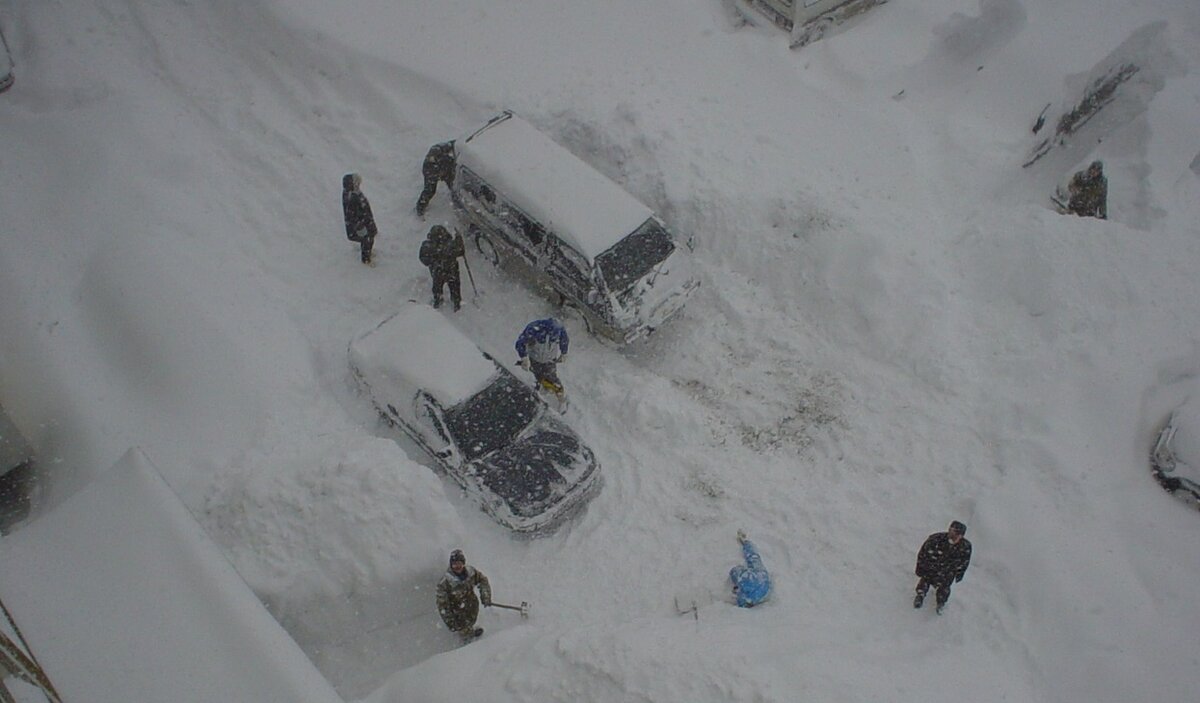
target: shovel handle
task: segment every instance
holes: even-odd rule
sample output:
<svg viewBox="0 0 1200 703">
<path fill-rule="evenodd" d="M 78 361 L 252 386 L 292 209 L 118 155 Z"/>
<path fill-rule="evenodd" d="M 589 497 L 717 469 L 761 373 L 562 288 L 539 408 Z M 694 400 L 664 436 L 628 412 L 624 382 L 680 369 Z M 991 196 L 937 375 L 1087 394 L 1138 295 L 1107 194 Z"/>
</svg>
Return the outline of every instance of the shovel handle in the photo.
<svg viewBox="0 0 1200 703">
<path fill-rule="evenodd" d="M 523 617 L 528 617 L 529 604 L 526 602 L 522 602 L 520 606 L 516 606 L 499 603 L 493 601 L 490 607 L 495 607 L 512 610 L 519 611 Z"/>
</svg>

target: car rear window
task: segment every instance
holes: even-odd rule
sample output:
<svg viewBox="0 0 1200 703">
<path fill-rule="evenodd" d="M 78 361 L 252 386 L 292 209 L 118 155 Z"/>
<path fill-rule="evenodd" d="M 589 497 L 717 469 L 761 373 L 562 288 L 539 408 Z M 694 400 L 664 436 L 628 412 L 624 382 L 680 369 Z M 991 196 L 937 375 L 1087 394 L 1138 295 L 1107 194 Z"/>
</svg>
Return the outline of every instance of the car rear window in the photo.
<svg viewBox="0 0 1200 703">
<path fill-rule="evenodd" d="M 509 373 L 502 373 L 493 383 L 466 401 L 448 410 L 445 415 L 450 432 L 467 461 L 472 461 L 512 443 L 536 417 L 539 409 L 536 397 L 530 389 Z"/>
</svg>

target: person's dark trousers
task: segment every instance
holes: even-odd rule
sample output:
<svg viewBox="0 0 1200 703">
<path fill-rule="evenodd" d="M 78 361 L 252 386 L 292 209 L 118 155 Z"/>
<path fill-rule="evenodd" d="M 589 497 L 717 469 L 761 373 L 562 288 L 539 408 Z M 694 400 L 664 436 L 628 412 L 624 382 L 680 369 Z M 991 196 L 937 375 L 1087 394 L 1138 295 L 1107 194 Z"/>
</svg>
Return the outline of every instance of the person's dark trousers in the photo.
<svg viewBox="0 0 1200 703">
<path fill-rule="evenodd" d="M 424 185 L 416 206 L 416 211 L 419 216 L 423 216 L 436 192 L 439 180 L 444 181 L 448 187 L 452 185 L 453 181 L 453 175 L 451 174 L 450 178 L 444 178 L 437 175 L 423 174 L 424 181 Z"/>
<path fill-rule="evenodd" d="M 369 236 L 360 240 L 361 254 L 361 259 L 362 263 L 370 263 L 372 257 L 372 253 L 374 241 L 374 237 Z"/>
<path fill-rule="evenodd" d="M 923 599 L 931 586 L 936 589 L 936 603 L 940 606 L 945 604 L 950 598 L 952 578 L 947 579 L 943 582 L 935 582 L 921 577 L 916 587 L 916 593 Z"/>
<path fill-rule="evenodd" d="M 443 286 L 448 286 L 453 309 L 457 311 L 461 306 L 461 280 L 456 261 L 455 268 L 447 271 L 431 271 L 433 280 L 432 286 L 434 307 L 440 307 L 443 299 L 442 294 Z"/>
</svg>

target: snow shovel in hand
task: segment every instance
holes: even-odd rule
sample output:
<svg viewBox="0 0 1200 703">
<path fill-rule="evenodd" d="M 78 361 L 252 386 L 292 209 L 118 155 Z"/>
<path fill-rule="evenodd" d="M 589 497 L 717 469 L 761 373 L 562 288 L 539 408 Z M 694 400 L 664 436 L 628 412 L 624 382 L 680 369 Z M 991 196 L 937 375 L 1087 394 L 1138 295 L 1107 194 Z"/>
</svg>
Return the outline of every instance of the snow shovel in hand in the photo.
<svg viewBox="0 0 1200 703">
<path fill-rule="evenodd" d="M 520 606 L 516 606 L 499 603 L 493 601 L 490 606 L 493 607 L 505 609 L 519 611 L 522 618 L 529 618 L 529 603 L 524 601 L 521 602 Z"/>
</svg>

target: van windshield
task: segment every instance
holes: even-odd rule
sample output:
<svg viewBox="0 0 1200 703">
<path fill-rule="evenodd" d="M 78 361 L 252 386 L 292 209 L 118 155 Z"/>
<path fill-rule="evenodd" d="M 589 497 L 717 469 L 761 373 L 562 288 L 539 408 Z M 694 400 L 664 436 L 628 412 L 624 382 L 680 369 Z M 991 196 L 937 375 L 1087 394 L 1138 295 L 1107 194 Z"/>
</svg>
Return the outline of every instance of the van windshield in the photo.
<svg viewBox="0 0 1200 703">
<path fill-rule="evenodd" d="M 622 291 L 644 276 L 655 266 L 667 258 L 674 250 L 674 244 L 669 233 L 652 218 L 644 223 L 633 233 L 596 258 L 596 262 L 610 290 L 614 292 Z"/>
<path fill-rule="evenodd" d="M 464 402 L 446 411 L 445 416 L 455 442 L 468 461 L 473 461 L 513 442 L 536 417 L 538 412 L 538 402 L 533 392 L 513 375 L 504 372 L 492 384 Z"/>
</svg>

